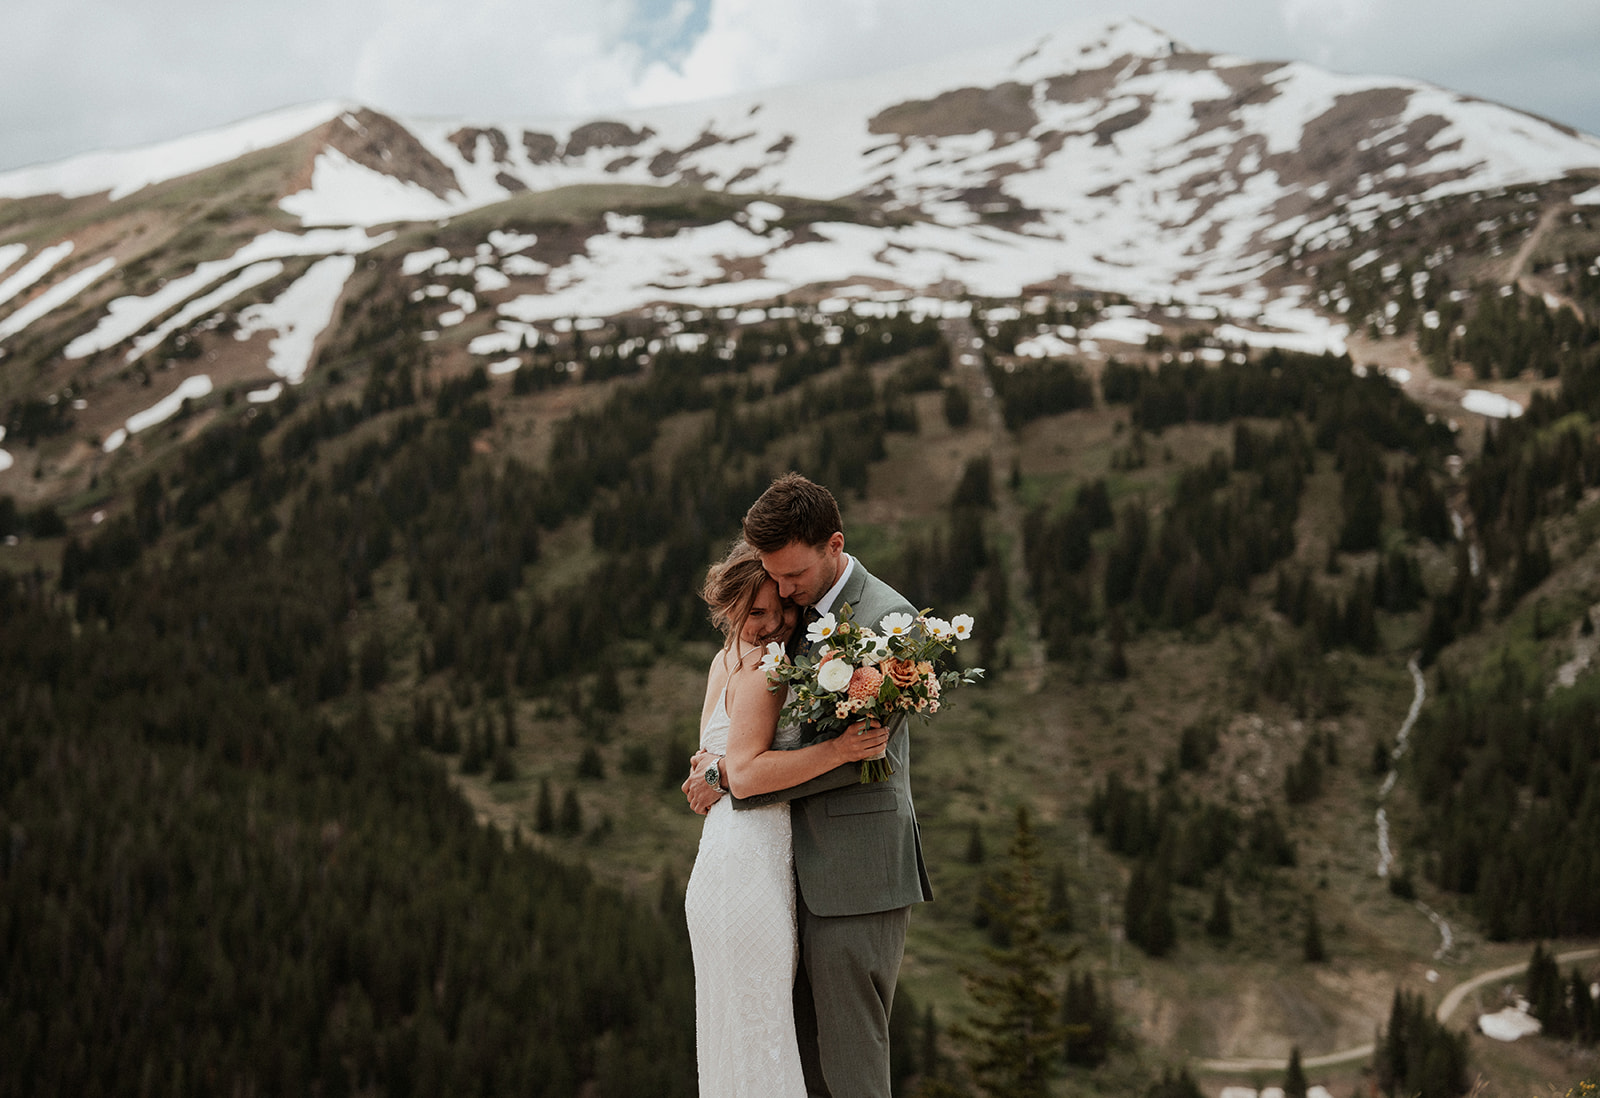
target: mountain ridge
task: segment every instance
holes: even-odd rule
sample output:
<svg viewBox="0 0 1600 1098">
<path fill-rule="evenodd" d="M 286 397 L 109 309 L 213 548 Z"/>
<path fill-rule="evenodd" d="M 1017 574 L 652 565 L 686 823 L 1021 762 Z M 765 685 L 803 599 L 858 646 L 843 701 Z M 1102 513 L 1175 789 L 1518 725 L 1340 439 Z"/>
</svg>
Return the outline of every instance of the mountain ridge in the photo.
<svg viewBox="0 0 1600 1098">
<path fill-rule="evenodd" d="M 416 291 L 455 303 L 437 316 L 437 349 L 491 366 L 560 320 L 674 309 L 757 307 L 798 296 L 869 304 L 1016 297 L 1031 290 L 1104 294 L 1131 301 L 1147 314 L 1136 343 L 1165 322 L 1223 324 L 1231 342 L 1342 352 L 1353 324 L 1347 291 L 1319 287 L 1320 271 L 1377 229 L 1421 222 L 1439 204 L 1529 186 L 1550 211 L 1600 199 L 1600 140 L 1416 81 L 1337 75 L 1304 65 L 1192 52 L 1146 23 L 1079 24 L 960 58 L 877 75 L 563 122 L 407 120 L 345 101 L 303 105 L 164 144 L 0 175 L 0 358 L 36 363 L 58 396 L 79 402 L 109 381 L 111 354 L 127 368 L 167 338 L 241 365 L 221 384 L 304 379 L 359 266 L 344 260 L 295 292 L 268 281 L 310 277 L 305 264 L 269 271 L 256 261 L 359 255 L 393 277 L 428 276 Z M 521 211 L 527 195 L 556 195 L 592 187 L 623 206 L 583 227 L 541 232 Z M 460 239 L 432 266 L 402 276 L 413 254 L 438 248 L 450 222 L 477 213 L 519 222 L 514 250 Z M 304 360 L 284 363 L 263 339 L 238 346 L 213 334 L 266 311 L 276 344 L 303 348 Z M 310 312 L 261 299 L 268 288 Z M 20 397 L 18 378 L 0 387 L 0 396 Z M 347 282 L 334 286 L 327 273 L 349 268 Z"/>
</svg>

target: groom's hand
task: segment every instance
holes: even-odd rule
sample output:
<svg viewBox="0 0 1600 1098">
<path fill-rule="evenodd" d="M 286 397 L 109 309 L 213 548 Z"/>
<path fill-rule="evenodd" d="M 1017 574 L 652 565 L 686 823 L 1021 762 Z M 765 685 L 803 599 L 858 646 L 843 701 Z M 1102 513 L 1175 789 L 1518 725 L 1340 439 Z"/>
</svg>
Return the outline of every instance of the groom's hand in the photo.
<svg viewBox="0 0 1600 1098">
<path fill-rule="evenodd" d="M 702 749 L 692 757 L 690 774 L 681 787 L 692 810 L 701 815 L 705 815 L 713 804 L 723 795 L 721 791 L 709 785 L 706 781 L 704 775 L 705 768 L 716 756 Z"/>
</svg>

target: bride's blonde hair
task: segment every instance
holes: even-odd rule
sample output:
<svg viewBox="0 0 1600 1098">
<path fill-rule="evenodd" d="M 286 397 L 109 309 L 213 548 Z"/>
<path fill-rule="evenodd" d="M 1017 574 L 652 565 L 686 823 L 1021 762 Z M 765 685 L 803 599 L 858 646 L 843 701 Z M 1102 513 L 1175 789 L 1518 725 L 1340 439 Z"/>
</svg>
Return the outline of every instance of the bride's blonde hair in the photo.
<svg viewBox="0 0 1600 1098">
<path fill-rule="evenodd" d="M 709 609 L 710 621 L 724 634 L 724 647 L 730 647 L 745 622 L 760 588 L 769 578 L 755 549 L 740 538 L 732 546 L 723 560 L 710 567 L 701 594 Z"/>
</svg>

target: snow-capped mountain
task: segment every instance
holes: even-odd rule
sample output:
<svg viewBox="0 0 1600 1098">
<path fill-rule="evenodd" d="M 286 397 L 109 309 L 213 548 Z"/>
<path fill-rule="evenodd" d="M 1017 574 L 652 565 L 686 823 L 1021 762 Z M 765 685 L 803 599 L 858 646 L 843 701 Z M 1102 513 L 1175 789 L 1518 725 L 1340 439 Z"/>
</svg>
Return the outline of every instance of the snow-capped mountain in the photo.
<svg viewBox="0 0 1600 1098">
<path fill-rule="evenodd" d="M 170 143 L 0 174 L 0 359 L 50 361 L 64 379 L 134 366 L 161 344 L 228 328 L 240 343 L 271 331 L 249 358 L 256 375 L 298 382 L 357 271 L 377 266 L 451 306 L 438 319 L 475 354 L 502 355 L 554 320 L 668 307 L 745 307 L 806 293 L 837 298 L 1015 297 L 1031 287 L 1104 292 L 1231 321 L 1236 338 L 1338 346 L 1345 319 L 1315 296 L 1301 261 L 1456 197 L 1536 184 L 1551 202 L 1600 200 L 1600 139 L 1423 83 L 1194 52 L 1139 21 L 1065 28 L 1037 40 L 873 77 L 587 119 L 538 121 L 403 119 L 342 102 L 299 107 Z M 696 197 L 700 211 L 663 226 L 630 210 L 666 189 Z M 555 232 L 536 228 L 563 195 L 585 194 L 587 225 Z"/>
</svg>

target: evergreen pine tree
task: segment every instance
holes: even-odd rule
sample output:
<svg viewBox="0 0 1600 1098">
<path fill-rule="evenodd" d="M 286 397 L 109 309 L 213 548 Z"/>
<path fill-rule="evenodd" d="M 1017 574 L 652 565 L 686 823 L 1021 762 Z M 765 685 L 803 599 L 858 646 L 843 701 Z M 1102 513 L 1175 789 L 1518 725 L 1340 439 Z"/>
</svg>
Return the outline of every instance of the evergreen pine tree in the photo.
<svg viewBox="0 0 1600 1098">
<path fill-rule="evenodd" d="M 1571 1037 L 1587 1045 L 1593 1045 L 1600 1037 L 1600 1030 L 1596 1024 L 1600 1019 L 1597 1007 L 1600 1000 L 1591 994 L 1590 983 L 1579 968 L 1575 967 L 1570 971 L 1567 994 L 1572 1023 Z"/>
<path fill-rule="evenodd" d="M 503 699 L 502 705 L 503 741 L 505 747 L 515 749 L 519 744 L 519 735 L 517 727 L 515 701 L 511 693 L 507 692 Z"/>
<path fill-rule="evenodd" d="M 623 705 L 622 693 L 615 669 L 610 660 L 601 662 L 597 675 L 593 693 L 593 707 L 601 712 L 613 714 L 621 712 Z"/>
<path fill-rule="evenodd" d="M 995 879 L 993 874 L 985 872 L 979 879 L 972 918 L 973 928 L 986 931 L 990 944 L 1000 949 L 1009 944 L 1009 928 L 1004 919 L 997 918 L 996 913 L 1002 901 L 997 895 Z"/>
<path fill-rule="evenodd" d="M 514 761 L 506 745 L 502 743 L 495 748 L 491 769 L 491 779 L 496 782 L 507 782 L 516 780 L 517 773 Z"/>
<path fill-rule="evenodd" d="M 963 973 L 975 1010 L 970 1022 L 953 1030 L 963 1048 L 965 1064 L 980 1092 L 993 1098 L 1046 1098 L 1065 1035 L 1059 1020 L 1060 1005 L 1051 971 L 1062 959 L 1044 936 L 1044 891 L 1038 878 L 1038 851 L 1027 809 L 1018 807 L 1016 830 L 1006 866 L 995 875 L 995 919 L 1008 927 L 1009 946 L 984 949 L 986 965 Z"/>
<path fill-rule="evenodd" d="M 1108 987 L 1098 987 L 1092 973 L 1079 974 L 1074 971 L 1069 974 L 1062 1005 L 1061 1019 L 1064 1032 L 1063 1056 L 1068 1063 L 1091 1068 L 1101 1065 L 1108 1058 L 1114 1029 L 1114 1015 Z"/>
<path fill-rule="evenodd" d="M 435 739 L 435 712 L 431 699 L 419 692 L 413 699 L 412 736 L 416 743 L 423 748 L 430 749 L 434 747 Z"/>
<path fill-rule="evenodd" d="M 1543 942 L 1536 943 L 1525 974 L 1525 991 L 1531 1014 L 1540 1021 L 1546 1033 L 1558 1037 L 1567 1036 L 1570 1031 L 1565 985 L 1555 955 L 1545 950 Z"/>
<path fill-rule="evenodd" d="M 980 826 L 975 820 L 970 826 L 965 858 L 968 865 L 981 865 L 985 861 L 986 853 Z"/>
<path fill-rule="evenodd" d="M 1176 943 L 1176 924 L 1171 909 L 1171 888 L 1165 872 L 1159 861 L 1140 860 L 1130 880 L 1124 906 L 1124 926 L 1128 940 L 1153 957 L 1165 956 Z"/>
<path fill-rule="evenodd" d="M 1291 1048 L 1291 1054 L 1287 1067 L 1283 1088 L 1284 1098 L 1307 1098 L 1308 1088 L 1308 1081 L 1302 1066 L 1300 1049 L 1297 1045 Z"/>
<path fill-rule="evenodd" d="M 462 749 L 461 736 L 450 705 L 446 704 L 442 706 L 442 717 L 440 721 L 437 739 L 438 750 L 445 754 L 458 754 Z"/>
<path fill-rule="evenodd" d="M 554 829 L 555 824 L 553 799 L 548 777 L 543 777 L 540 782 L 535 811 L 535 830 L 541 834 L 550 834 Z"/>
<path fill-rule="evenodd" d="M 571 837 L 580 834 L 583 829 L 582 811 L 575 789 L 568 787 L 564 792 L 557 824 L 560 834 Z"/>
<path fill-rule="evenodd" d="M 482 714 L 480 711 L 475 717 L 468 732 L 465 746 L 460 757 L 460 773 L 470 775 L 482 773 L 488 761 L 488 748 L 486 742 L 486 732 Z"/>
</svg>

